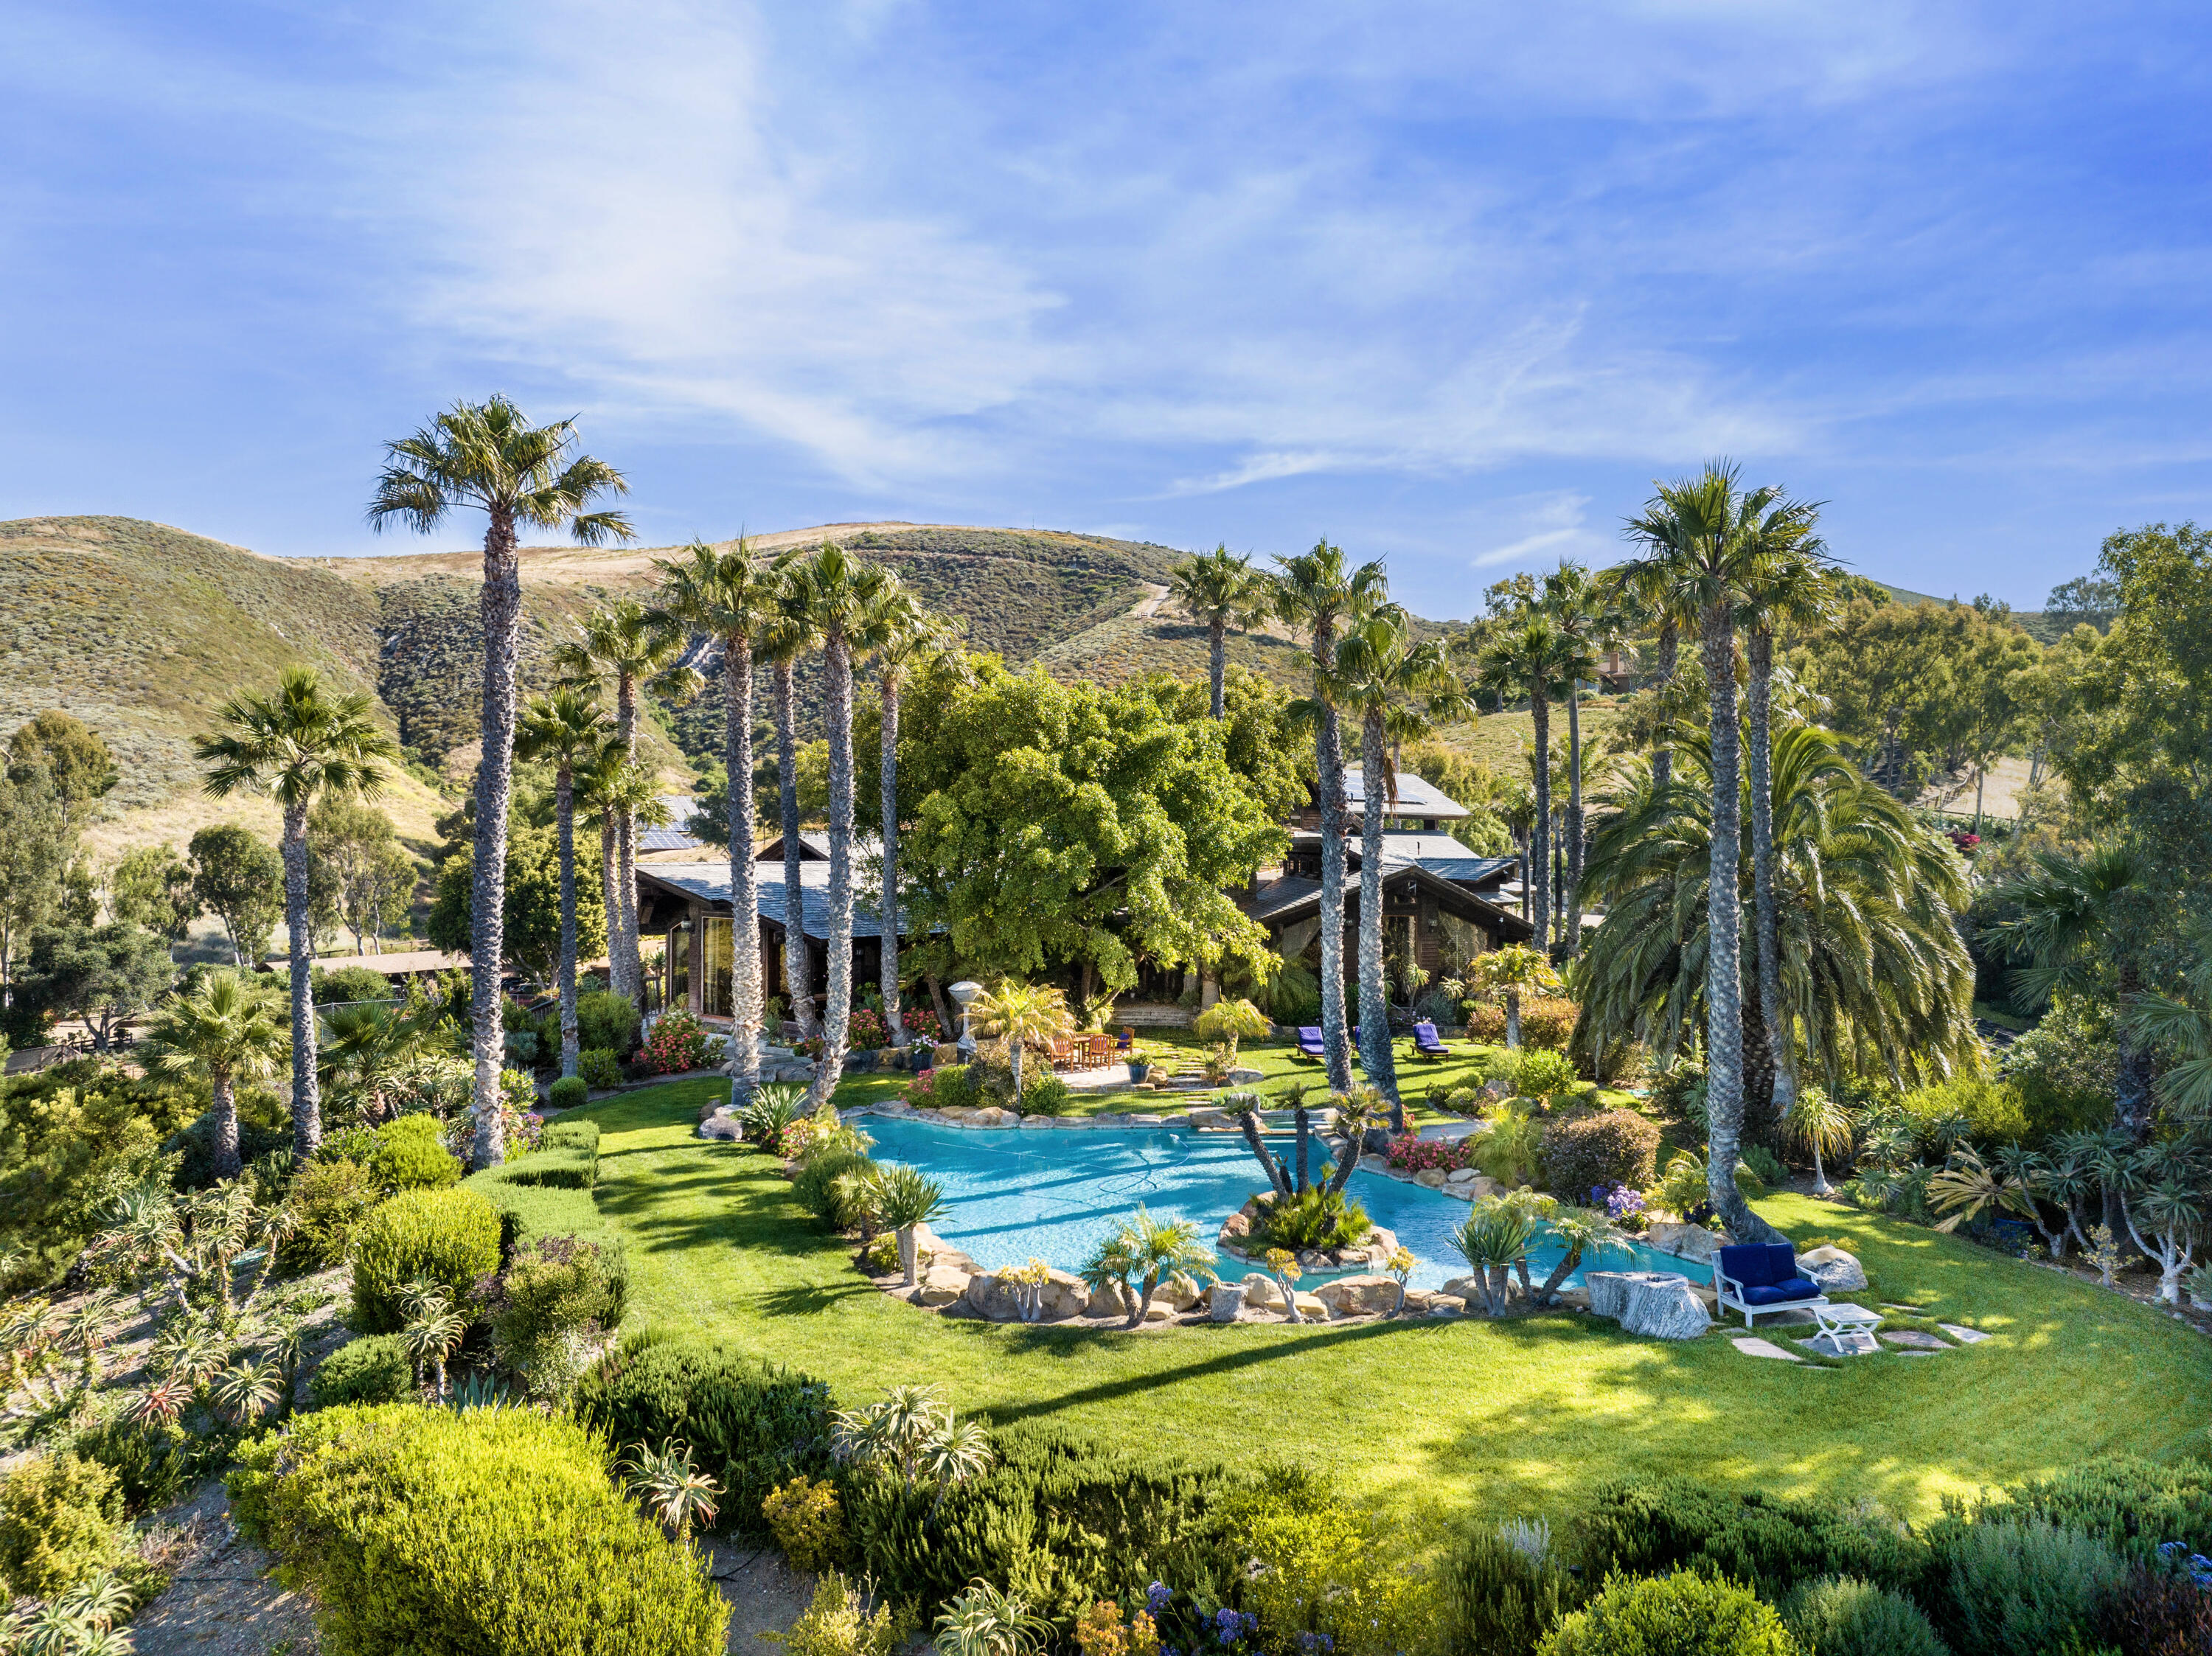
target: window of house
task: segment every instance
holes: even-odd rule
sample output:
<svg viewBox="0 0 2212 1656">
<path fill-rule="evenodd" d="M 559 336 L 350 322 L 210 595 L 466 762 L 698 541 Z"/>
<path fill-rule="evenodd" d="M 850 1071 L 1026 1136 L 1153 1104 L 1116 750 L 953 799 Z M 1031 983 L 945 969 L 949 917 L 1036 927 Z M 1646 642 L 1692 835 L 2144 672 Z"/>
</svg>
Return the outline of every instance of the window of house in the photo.
<svg viewBox="0 0 2212 1656">
<path fill-rule="evenodd" d="M 708 917 L 703 920 L 702 976 L 702 1012 L 707 1016 L 720 1017 L 732 1016 L 732 922 L 728 917 Z"/>
</svg>

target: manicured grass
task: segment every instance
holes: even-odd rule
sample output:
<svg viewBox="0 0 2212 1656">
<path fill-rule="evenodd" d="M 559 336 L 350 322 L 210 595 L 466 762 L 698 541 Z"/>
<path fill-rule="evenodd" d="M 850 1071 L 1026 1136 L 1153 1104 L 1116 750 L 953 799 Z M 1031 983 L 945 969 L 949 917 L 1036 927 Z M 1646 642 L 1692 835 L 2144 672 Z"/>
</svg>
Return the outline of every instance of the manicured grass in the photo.
<svg viewBox="0 0 2212 1656">
<path fill-rule="evenodd" d="M 2212 1351 L 2197 1335 L 2133 1302 L 1936 1234 L 1808 1198 L 1778 1195 L 1760 1208 L 1801 1241 L 1840 1237 L 1866 1264 L 1879 1295 L 1996 1335 L 1978 1346 L 1923 1358 L 1886 1354 L 1832 1370 L 1742 1356 L 1718 1333 L 1682 1346 L 1637 1339 L 1583 1316 L 1548 1316 L 1505 1323 L 1420 1321 L 1307 1327 L 1252 1325 L 1122 1333 L 948 1320 L 888 1300 L 851 1269 L 851 1248 L 803 1214 L 774 1161 L 743 1147 L 694 1136 L 698 1108 L 717 1085 L 693 1081 L 612 1099 L 582 1112 L 603 1125 L 599 1202 L 630 1239 L 634 1322 L 727 1338 L 827 1380 L 845 1400 L 902 1380 L 938 1382 L 961 1410 L 1052 1422 L 1106 1438 L 1231 1461 L 1281 1456 L 1328 1467 L 1417 1523 L 1465 1508 L 1564 1518 L 1594 1483 L 1611 1476 L 1686 1471 L 1778 1492 L 1867 1495 L 1913 1520 L 1935 1516 L 1942 1496 L 2058 1468 L 2085 1453 L 2127 1450 L 2162 1457 L 2202 1444 L 2212 1407 Z"/>
</svg>

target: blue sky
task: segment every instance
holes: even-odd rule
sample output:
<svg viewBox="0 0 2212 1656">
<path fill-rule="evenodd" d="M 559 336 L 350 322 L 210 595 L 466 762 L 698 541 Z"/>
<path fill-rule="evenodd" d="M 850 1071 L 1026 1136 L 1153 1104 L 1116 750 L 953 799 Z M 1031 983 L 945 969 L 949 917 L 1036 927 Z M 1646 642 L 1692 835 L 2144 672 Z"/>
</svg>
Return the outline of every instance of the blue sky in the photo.
<svg viewBox="0 0 2212 1656">
<path fill-rule="evenodd" d="M 2201 5 L 1653 3 L 1583 5 L 896 3 L 161 4 L 0 0 L 0 518 L 79 511 L 147 516 L 273 553 L 329 554 L 466 544 L 372 537 L 360 516 L 381 445 L 454 398 L 501 388 L 539 416 L 580 412 L 590 448 L 631 475 L 633 515 L 650 542 L 876 517 L 1079 529 L 1273 554 L 1328 537 L 1389 562 L 1400 592 L 1428 615 L 1470 614 L 1487 581 L 1568 555 L 1606 561 L 1650 483 L 1720 452 L 1826 507 L 1831 545 L 1859 571 L 1910 587 L 2037 604 L 2117 526 L 2212 511 L 2207 241 L 2212 26 Z"/>
</svg>

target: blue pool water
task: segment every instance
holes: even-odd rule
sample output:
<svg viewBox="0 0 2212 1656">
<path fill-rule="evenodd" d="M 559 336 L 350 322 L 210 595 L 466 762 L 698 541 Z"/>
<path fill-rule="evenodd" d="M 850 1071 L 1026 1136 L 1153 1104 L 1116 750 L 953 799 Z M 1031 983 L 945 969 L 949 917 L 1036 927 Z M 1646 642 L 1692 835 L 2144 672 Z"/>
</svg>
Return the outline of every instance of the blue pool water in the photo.
<svg viewBox="0 0 2212 1656">
<path fill-rule="evenodd" d="M 965 1130 L 902 1119 L 868 1117 L 856 1123 L 876 1140 L 875 1158 L 915 1164 L 941 1183 L 950 1210 L 932 1228 L 988 1268 L 1021 1263 L 1033 1255 L 1060 1269 L 1078 1272 L 1094 1250 L 1141 1204 L 1156 1216 L 1196 1221 L 1205 1244 L 1211 1248 L 1222 1222 L 1266 1183 L 1241 1136 L 1164 1130 Z M 1468 1217 L 1469 1205 L 1420 1186 L 1359 1170 L 1351 1179 L 1347 1192 L 1419 1260 L 1410 1285 L 1434 1289 L 1468 1270 L 1449 1236 Z M 1710 1267 L 1637 1245 L 1607 1251 L 1594 1268 L 1677 1271 L 1700 1283 L 1710 1281 Z M 1540 1280 L 1562 1255 L 1540 1245 L 1530 1255 L 1532 1274 Z M 1292 1141 L 1269 1141 L 1287 1161 Z M 1316 1141 L 1315 1169 L 1322 1166 L 1321 1145 Z"/>
</svg>

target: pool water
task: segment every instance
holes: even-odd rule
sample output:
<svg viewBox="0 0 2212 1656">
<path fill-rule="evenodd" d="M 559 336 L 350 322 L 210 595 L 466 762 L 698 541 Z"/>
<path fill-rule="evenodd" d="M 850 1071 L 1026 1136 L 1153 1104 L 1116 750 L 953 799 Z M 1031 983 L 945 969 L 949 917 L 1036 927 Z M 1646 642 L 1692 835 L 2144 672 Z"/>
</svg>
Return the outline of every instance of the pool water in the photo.
<svg viewBox="0 0 2212 1656">
<path fill-rule="evenodd" d="M 988 1269 L 1039 1258 L 1057 1268 L 1075 1273 L 1140 1204 L 1157 1217 L 1196 1221 L 1203 1245 L 1212 1248 L 1221 1223 L 1265 1186 L 1265 1176 L 1240 1135 L 1171 1130 L 972 1130 L 891 1117 L 868 1117 L 856 1123 L 875 1139 L 875 1158 L 913 1164 L 940 1183 L 950 1210 L 931 1228 Z M 1436 1289 L 1468 1268 L 1449 1239 L 1468 1216 L 1468 1204 L 1420 1186 L 1358 1169 L 1346 1192 L 1418 1258 L 1410 1286 Z M 1711 1281 L 1709 1266 L 1631 1244 L 1584 1261 L 1585 1268 L 1676 1271 L 1700 1283 Z M 1531 1275 L 1540 1282 L 1563 1254 L 1540 1243 L 1530 1253 Z M 1288 1163 L 1295 1141 L 1270 1139 L 1270 1147 Z M 1325 1165 L 1325 1151 L 1316 1137 L 1313 1166 L 1317 1177 Z M 1227 1274 L 1242 1275 L 1224 1259 Z"/>
</svg>

